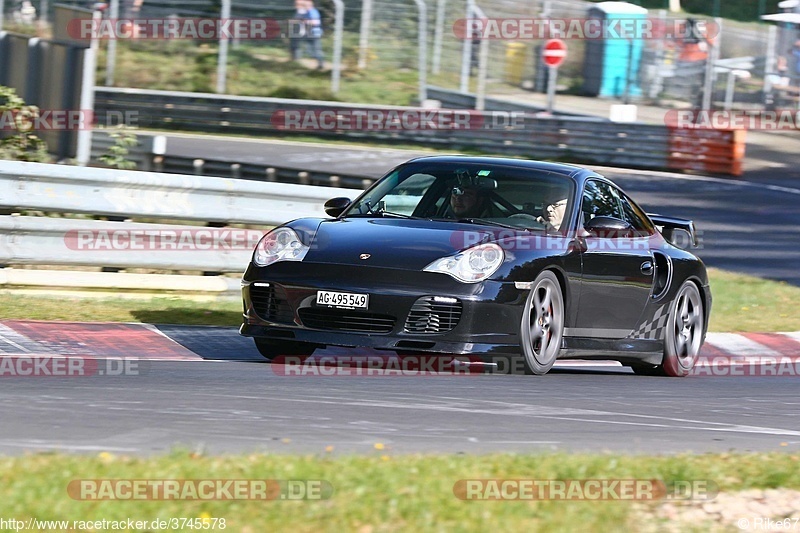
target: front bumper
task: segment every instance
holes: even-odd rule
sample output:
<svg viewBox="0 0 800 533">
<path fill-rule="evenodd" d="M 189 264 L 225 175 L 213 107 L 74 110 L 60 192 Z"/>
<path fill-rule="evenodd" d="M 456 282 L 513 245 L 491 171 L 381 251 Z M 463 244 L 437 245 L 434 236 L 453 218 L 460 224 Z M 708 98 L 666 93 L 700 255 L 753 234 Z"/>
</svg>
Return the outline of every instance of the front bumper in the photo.
<svg viewBox="0 0 800 533">
<path fill-rule="evenodd" d="M 242 281 L 244 313 L 240 333 L 246 336 L 323 345 L 449 354 L 518 354 L 520 322 L 528 291 L 515 288 L 513 282 L 486 281 L 473 284 L 462 283 L 444 274 L 386 268 L 342 265 L 282 262 L 261 268 L 250 265 Z M 421 300 L 433 297 L 457 302 L 461 313 L 454 327 L 441 331 L 419 332 L 419 313 L 408 316 Z M 356 310 L 344 311 L 316 305 L 316 290 L 325 290 L 369 294 L 369 308 L 365 311 Z M 433 316 L 427 320 L 435 326 L 447 317 Z M 355 328 L 377 329 L 381 331 L 354 331 L 352 323 L 360 324 Z M 340 314 L 352 317 L 343 328 Z M 318 320 L 321 314 L 326 321 Z"/>
</svg>

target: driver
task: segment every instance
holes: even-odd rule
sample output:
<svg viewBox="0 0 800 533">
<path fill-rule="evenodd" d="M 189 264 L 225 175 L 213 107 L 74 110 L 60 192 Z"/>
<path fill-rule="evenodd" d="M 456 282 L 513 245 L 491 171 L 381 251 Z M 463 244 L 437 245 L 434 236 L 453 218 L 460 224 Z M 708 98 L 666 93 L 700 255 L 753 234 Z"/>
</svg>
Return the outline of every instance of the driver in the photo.
<svg viewBox="0 0 800 533">
<path fill-rule="evenodd" d="M 542 216 L 538 217 L 537 221 L 544 224 L 548 232 L 560 232 L 566 209 L 567 201 L 567 194 L 555 193 L 547 200 L 542 212 Z"/>
</svg>

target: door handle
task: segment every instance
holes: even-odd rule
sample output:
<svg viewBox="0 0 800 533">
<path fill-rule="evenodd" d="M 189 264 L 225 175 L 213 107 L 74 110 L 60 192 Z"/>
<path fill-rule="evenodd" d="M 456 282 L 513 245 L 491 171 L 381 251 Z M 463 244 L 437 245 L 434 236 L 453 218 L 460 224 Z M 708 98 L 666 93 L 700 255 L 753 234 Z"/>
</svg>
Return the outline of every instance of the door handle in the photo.
<svg viewBox="0 0 800 533">
<path fill-rule="evenodd" d="M 646 275 L 652 275 L 654 271 L 654 269 L 652 261 L 646 261 L 641 264 L 641 272 Z"/>
</svg>

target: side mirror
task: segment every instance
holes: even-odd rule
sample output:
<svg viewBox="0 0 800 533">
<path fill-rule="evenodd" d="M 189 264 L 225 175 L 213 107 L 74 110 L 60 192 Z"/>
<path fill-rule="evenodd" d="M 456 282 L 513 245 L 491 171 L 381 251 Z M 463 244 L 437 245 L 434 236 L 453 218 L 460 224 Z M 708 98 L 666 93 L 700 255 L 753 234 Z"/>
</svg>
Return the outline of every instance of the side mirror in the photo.
<svg viewBox="0 0 800 533">
<path fill-rule="evenodd" d="M 343 197 L 337 197 L 329 200 L 325 202 L 324 207 L 325 212 L 328 216 L 336 218 L 350 205 L 351 201 L 349 198 Z"/>
<path fill-rule="evenodd" d="M 584 228 L 593 236 L 601 238 L 619 238 L 632 237 L 633 233 L 631 225 L 627 222 L 613 217 L 603 216 L 598 216 L 593 218 L 584 225 Z"/>
</svg>

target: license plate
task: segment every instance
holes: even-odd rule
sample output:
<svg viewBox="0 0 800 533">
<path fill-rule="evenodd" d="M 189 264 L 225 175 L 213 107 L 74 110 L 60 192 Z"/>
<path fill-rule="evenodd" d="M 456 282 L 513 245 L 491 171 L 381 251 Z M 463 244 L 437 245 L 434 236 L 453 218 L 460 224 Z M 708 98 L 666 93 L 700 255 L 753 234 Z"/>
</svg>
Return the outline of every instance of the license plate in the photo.
<svg viewBox="0 0 800 533">
<path fill-rule="evenodd" d="M 354 309 L 359 308 L 364 309 L 368 308 L 369 295 L 365 294 L 324 291 L 321 290 L 317 292 L 317 305 L 340 308 Z"/>
</svg>

